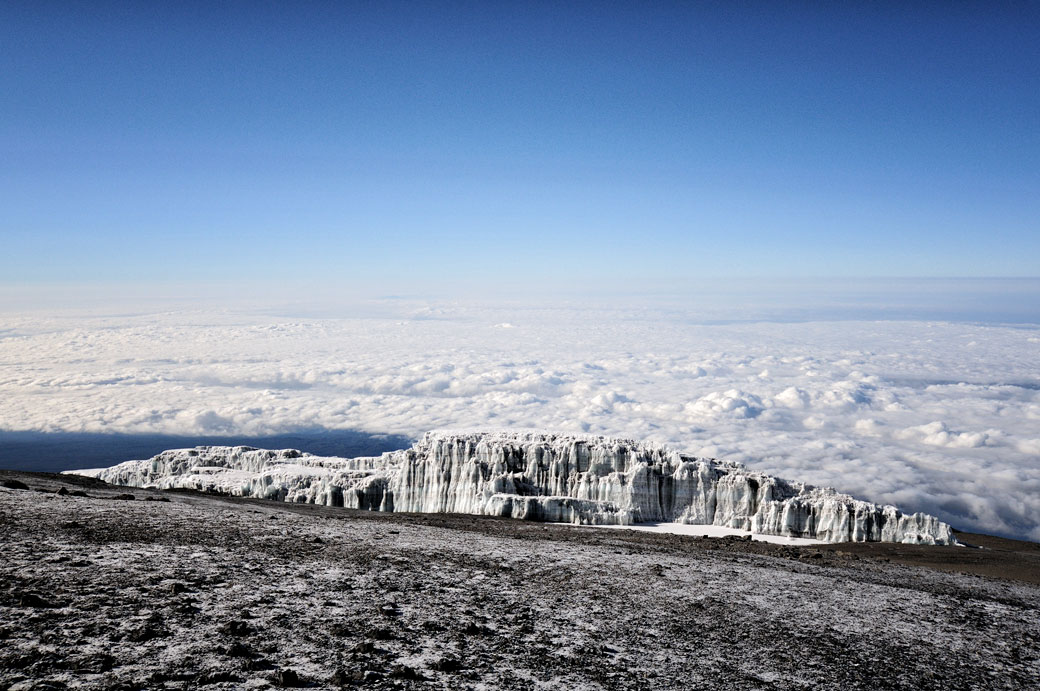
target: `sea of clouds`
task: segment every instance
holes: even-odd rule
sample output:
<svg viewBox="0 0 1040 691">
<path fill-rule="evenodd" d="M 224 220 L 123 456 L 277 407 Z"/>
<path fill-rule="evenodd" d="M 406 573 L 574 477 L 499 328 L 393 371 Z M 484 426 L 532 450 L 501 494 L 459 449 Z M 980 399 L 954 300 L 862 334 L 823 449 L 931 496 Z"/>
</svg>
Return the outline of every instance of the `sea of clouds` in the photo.
<svg viewBox="0 0 1040 691">
<path fill-rule="evenodd" d="M 669 309 L 490 307 L 394 301 L 363 316 L 295 318 L 255 312 L 218 310 L 97 316 L 6 313 L 0 328 L 0 431 L 256 436 L 317 429 L 345 429 L 415 436 L 434 428 L 537 428 L 656 440 L 699 455 L 740 461 L 757 470 L 936 515 L 958 528 L 1040 540 L 1040 330 L 1034 326 L 915 321 L 861 321 L 702 323 Z"/>
</svg>

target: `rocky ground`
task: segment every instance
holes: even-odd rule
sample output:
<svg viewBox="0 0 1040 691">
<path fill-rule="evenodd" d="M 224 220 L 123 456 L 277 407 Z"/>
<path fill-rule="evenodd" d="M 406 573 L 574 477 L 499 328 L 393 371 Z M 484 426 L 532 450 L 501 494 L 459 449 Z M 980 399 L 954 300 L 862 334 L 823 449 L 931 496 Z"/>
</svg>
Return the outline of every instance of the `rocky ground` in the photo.
<svg viewBox="0 0 1040 691">
<path fill-rule="evenodd" d="M 82 478 L 0 471 L 0 689 L 340 687 L 462 689 L 739 689 L 852 688 L 963 689 L 1036 688 L 1040 675 L 1040 545 L 964 535 L 960 538 L 985 548 L 847 545 L 813 548 L 518 522 L 465 516 L 379 514 L 184 493 L 127 490 Z"/>
</svg>

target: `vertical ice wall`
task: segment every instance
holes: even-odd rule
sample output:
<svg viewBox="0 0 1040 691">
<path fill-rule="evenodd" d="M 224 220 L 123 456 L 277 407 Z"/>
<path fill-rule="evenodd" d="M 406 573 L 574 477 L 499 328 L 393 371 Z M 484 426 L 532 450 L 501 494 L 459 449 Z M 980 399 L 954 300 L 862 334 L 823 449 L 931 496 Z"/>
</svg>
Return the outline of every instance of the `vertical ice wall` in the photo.
<svg viewBox="0 0 1040 691">
<path fill-rule="evenodd" d="M 147 461 L 133 461 L 95 472 L 96 477 L 121 485 L 207 488 L 239 495 L 385 511 L 470 513 L 538 520 L 607 525 L 653 521 L 724 526 L 764 534 L 811 538 L 829 541 L 887 541 L 949 545 L 953 540 L 951 527 L 925 514 L 906 515 L 894 507 L 861 501 L 829 489 L 815 488 L 752 472 L 737 464 L 692 457 L 656 444 L 598 437 L 529 432 L 430 432 L 410 448 L 370 458 L 346 459 L 317 457 L 295 451 L 268 451 L 242 447 L 209 447 L 165 452 Z"/>
</svg>

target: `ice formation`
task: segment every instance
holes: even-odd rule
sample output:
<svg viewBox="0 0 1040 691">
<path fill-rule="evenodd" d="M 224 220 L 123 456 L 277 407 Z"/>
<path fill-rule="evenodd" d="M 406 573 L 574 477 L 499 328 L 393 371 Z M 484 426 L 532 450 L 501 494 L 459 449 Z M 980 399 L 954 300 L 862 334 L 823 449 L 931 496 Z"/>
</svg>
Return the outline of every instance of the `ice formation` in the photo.
<svg viewBox="0 0 1040 691">
<path fill-rule="evenodd" d="M 275 500 L 384 511 L 463 513 L 593 525 L 627 525 L 645 522 L 668 522 L 722 526 L 760 534 L 817 539 L 829 542 L 874 541 L 947 545 L 955 542 L 950 526 L 925 513 L 905 514 L 893 506 L 862 501 L 828 488 L 818 488 L 757 473 L 735 463 L 693 457 L 657 444 L 599 437 L 530 432 L 430 432 L 408 449 L 353 459 L 316 456 L 293 450 L 272 451 L 245 447 L 204 447 L 165 451 L 148 460 L 132 461 L 96 471 L 78 471 L 115 484 L 164 488 L 185 487 Z"/>
</svg>

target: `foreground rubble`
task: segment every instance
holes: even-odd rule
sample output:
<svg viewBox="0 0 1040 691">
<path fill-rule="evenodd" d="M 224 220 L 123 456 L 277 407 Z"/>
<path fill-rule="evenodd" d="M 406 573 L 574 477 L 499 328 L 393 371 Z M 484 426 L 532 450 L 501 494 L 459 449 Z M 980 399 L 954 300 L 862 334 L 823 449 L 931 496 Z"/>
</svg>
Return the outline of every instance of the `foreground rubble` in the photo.
<svg viewBox="0 0 1040 691">
<path fill-rule="evenodd" d="M 84 478 L 7 473 L 0 494 L 0 689 L 90 688 L 251 689 L 300 686 L 315 688 L 571 689 L 1029 688 L 1040 676 L 1040 595 L 1028 553 L 1016 557 L 1026 580 L 1003 580 L 902 564 L 921 554 L 971 570 L 971 548 L 847 545 L 819 549 L 542 524 L 471 516 L 384 514 L 173 492 L 129 491 Z"/>
</svg>

